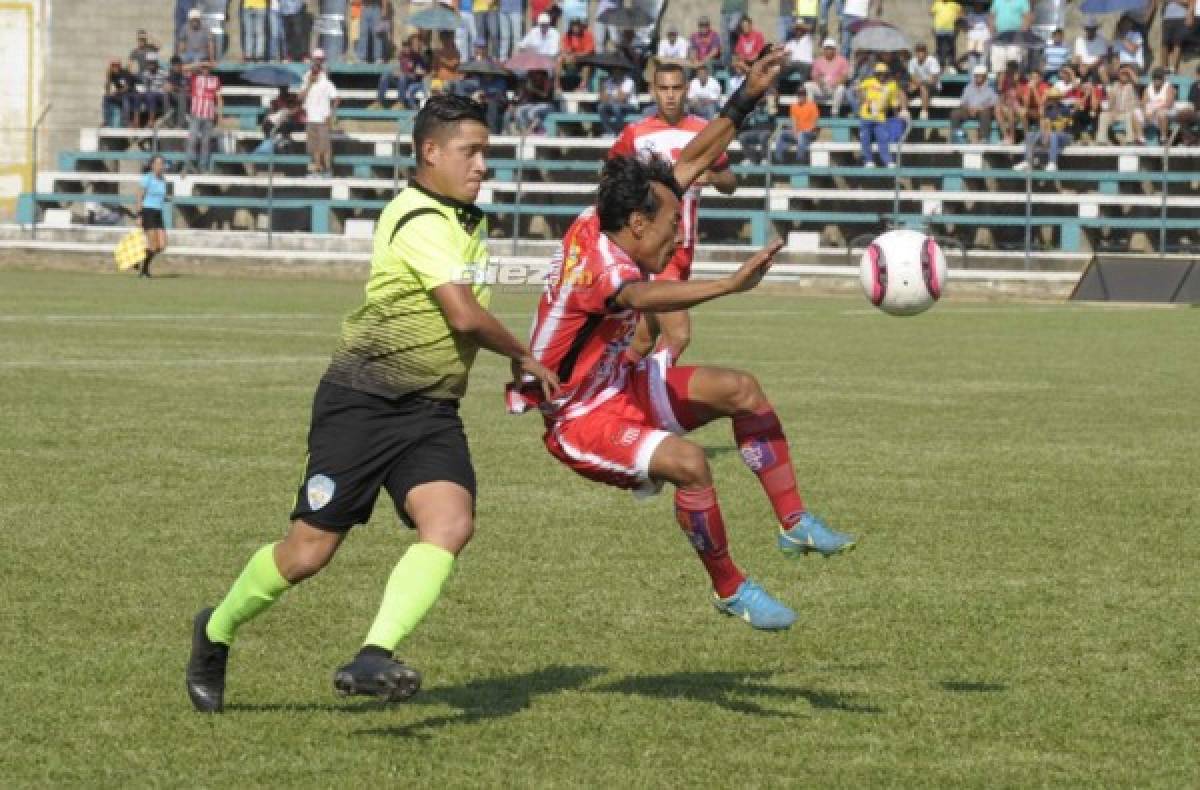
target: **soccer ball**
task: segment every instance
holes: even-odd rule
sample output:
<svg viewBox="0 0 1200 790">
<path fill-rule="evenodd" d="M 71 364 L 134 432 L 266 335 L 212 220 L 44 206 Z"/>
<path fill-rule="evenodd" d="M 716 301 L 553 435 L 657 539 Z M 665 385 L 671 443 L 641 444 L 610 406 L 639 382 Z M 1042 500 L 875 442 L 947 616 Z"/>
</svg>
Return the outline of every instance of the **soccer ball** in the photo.
<svg viewBox="0 0 1200 790">
<path fill-rule="evenodd" d="M 860 281 L 865 294 L 873 305 L 892 315 L 916 315 L 930 308 L 941 296 L 947 276 L 945 256 L 934 238 L 914 230 L 898 229 L 881 234 L 866 249 L 860 262 Z"/>
</svg>

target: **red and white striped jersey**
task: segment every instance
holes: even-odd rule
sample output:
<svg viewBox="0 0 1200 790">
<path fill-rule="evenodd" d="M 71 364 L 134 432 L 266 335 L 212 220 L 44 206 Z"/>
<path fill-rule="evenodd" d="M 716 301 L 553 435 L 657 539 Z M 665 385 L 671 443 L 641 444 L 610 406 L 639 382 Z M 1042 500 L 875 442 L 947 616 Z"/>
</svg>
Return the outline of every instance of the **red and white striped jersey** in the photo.
<svg viewBox="0 0 1200 790">
<path fill-rule="evenodd" d="M 709 122 L 696 116 L 685 116 L 677 126 L 671 126 L 657 114 L 627 125 L 610 148 L 609 157 L 622 156 L 633 156 L 648 157 L 654 154 L 675 164 L 682 150 Z M 686 250 L 685 268 L 689 268 L 694 254 L 698 216 L 698 202 L 701 192 L 701 187 L 691 187 L 685 195 L 680 209 L 683 220 L 681 249 Z M 722 170 L 729 166 L 728 157 L 723 153 L 711 169 Z"/>
<path fill-rule="evenodd" d="M 530 345 L 533 356 L 547 368 L 558 373 L 563 392 L 553 403 L 541 403 L 540 390 L 525 386 L 520 394 L 509 391 L 509 411 L 519 411 L 537 405 L 551 418 L 571 419 L 584 415 L 623 389 L 631 367 L 624 352 L 631 343 L 639 314 L 636 310 L 618 308 L 613 301 L 626 284 L 647 279 L 640 267 L 599 229 L 599 220 L 594 208 L 587 208 L 571 226 L 553 263 L 552 270 L 534 319 Z"/>
<path fill-rule="evenodd" d="M 216 120 L 216 103 L 221 87 L 220 79 L 215 75 L 194 74 L 191 79 L 190 89 L 191 99 L 190 114 L 195 117 L 208 120 Z"/>
</svg>

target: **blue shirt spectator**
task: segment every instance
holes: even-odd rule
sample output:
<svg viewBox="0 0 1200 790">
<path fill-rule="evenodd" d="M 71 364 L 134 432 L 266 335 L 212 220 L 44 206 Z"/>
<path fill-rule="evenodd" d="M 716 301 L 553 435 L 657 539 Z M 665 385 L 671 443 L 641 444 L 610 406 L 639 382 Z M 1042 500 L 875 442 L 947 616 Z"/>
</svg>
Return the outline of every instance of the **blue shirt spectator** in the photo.
<svg viewBox="0 0 1200 790">
<path fill-rule="evenodd" d="M 1063 30 L 1057 29 L 1053 34 L 1051 42 L 1047 44 L 1044 50 L 1044 70 L 1047 74 L 1056 73 L 1066 64 L 1071 54 L 1071 50 L 1065 43 Z"/>
<path fill-rule="evenodd" d="M 1028 0 L 994 0 L 991 11 L 995 19 L 995 29 L 997 34 L 1022 30 L 1024 23 L 1024 18 L 1030 11 L 1030 5 Z"/>
</svg>

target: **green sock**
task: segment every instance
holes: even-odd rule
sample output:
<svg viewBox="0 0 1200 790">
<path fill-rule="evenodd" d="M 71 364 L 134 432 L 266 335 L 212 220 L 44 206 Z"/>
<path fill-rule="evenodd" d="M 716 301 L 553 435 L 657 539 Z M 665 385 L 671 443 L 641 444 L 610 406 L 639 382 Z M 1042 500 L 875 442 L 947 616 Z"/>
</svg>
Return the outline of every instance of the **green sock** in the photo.
<svg viewBox="0 0 1200 790">
<path fill-rule="evenodd" d="M 232 642 L 237 629 L 272 605 L 291 585 L 280 573 L 275 563 L 273 555 L 275 543 L 262 547 L 254 554 L 221 603 L 214 611 L 207 625 L 206 632 L 210 640 L 228 645 Z"/>
<path fill-rule="evenodd" d="M 417 543 L 411 547 L 397 564 L 388 581 L 379 611 L 364 644 L 391 650 L 417 626 L 439 597 L 443 585 L 453 570 L 455 557 L 452 553 L 429 543 Z"/>
</svg>

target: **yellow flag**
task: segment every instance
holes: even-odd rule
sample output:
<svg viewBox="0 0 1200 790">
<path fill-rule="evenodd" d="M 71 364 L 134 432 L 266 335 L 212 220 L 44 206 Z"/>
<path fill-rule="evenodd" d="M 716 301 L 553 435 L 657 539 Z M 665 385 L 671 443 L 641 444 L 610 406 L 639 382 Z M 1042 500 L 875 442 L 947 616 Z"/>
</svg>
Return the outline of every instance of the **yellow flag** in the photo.
<svg viewBox="0 0 1200 790">
<path fill-rule="evenodd" d="M 137 266 L 143 261 L 146 251 L 146 240 L 142 229 L 134 229 L 121 238 L 114 250 L 113 256 L 118 270 L 125 271 Z"/>
</svg>

